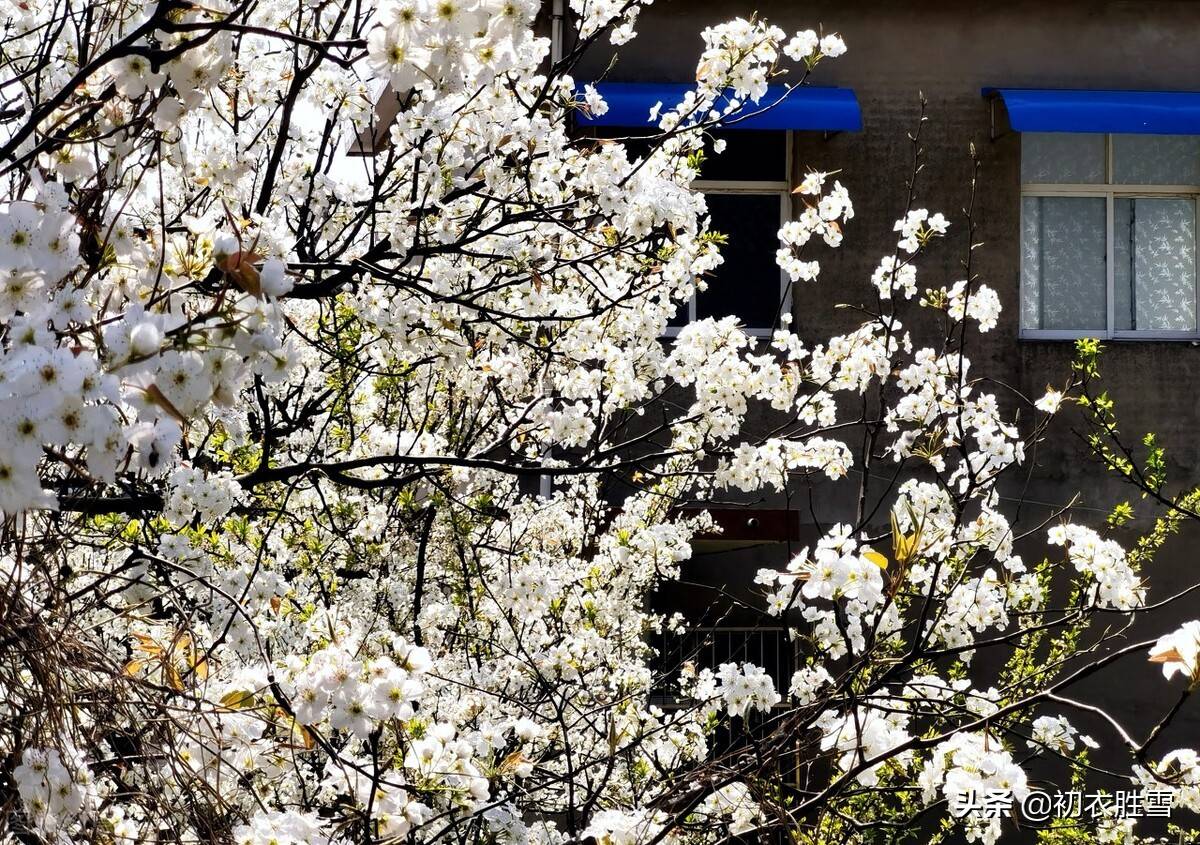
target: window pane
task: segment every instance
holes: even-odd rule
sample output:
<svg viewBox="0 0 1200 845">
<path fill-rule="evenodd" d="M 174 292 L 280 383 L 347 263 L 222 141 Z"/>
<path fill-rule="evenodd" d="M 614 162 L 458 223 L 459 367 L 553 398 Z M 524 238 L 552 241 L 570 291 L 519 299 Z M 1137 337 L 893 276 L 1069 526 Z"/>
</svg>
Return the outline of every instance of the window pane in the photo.
<svg viewBox="0 0 1200 845">
<path fill-rule="evenodd" d="M 1024 197 L 1022 201 L 1022 326 L 1029 329 L 1106 331 L 1107 322 L 1106 286 L 1106 211 L 1104 198 L 1083 197 Z"/>
<path fill-rule="evenodd" d="M 585 137 L 599 139 L 620 139 L 625 147 L 630 161 L 645 157 L 650 151 L 654 144 L 654 138 L 659 134 L 657 130 L 608 126 L 588 126 Z"/>
<path fill-rule="evenodd" d="M 763 131 L 731 130 L 713 133 L 714 138 L 723 139 L 727 145 L 721 154 L 714 153 L 712 139 L 706 139 L 704 148 L 706 157 L 701 169 L 699 178 L 707 180 L 776 181 L 786 181 L 788 177 L 786 170 L 786 131 Z"/>
<path fill-rule="evenodd" d="M 1022 133 L 1021 138 L 1021 166 L 1023 183 L 1087 184 L 1102 183 L 1105 177 L 1105 142 L 1103 134 L 1047 133 Z"/>
<path fill-rule="evenodd" d="M 1149 184 L 1200 185 L 1200 137 L 1191 136 L 1135 135 L 1113 135 L 1114 182 L 1120 184 Z"/>
<path fill-rule="evenodd" d="M 1114 234 L 1115 328 L 1120 330 L 1167 331 L 1194 331 L 1196 327 L 1196 257 L 1195 204 L 1194 199 L 1134 198 L 1117 198 L 1114 202 Z"/>
<path fill-rule="evenodd" d="M 699 178 L 706 180 L 735 181 L 787 181 L 787 133 L 782 131 L 726 130 L 711 133 L 704 141 L 705 160 L 702 166 Z M 631 160 L 647 156 L 655 139 L 659 134 L 659 130 L 605 126 L 587 128 L 587 136 L 600 139 L 622 139 Z M 727 145 L 719 155 L 712 150 L 714 139 L 723 139 Z"/>
<path fill-rule="evenodd" d="M 711 229 L 729 236 L 722 250 L 724 261 L 707 279 L 708 289 L 697 295 L 697 314 L 699 318 L 737 315 L 747 328 L 770 328 L 774 326 L 781 298 L 781 273 L 775 262 L 781 215 L 781 197 L 776 194 L 707 194 L 706 198 L 712 219 Z"/>
<path fill-rule="evenodd" d="M 689 321 L 690 304 L 687 300 L 678 305 L 678 307 L 674 314 L 669 318 L 667 324 L 668 328 L 680 328 L 686 325 Z"/>
</svg>

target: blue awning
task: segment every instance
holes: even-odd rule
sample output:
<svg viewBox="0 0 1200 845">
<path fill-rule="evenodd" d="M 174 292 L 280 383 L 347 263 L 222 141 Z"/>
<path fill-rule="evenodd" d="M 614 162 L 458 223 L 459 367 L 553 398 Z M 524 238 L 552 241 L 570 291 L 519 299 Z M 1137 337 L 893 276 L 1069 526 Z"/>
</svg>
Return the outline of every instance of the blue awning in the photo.
<svg viewBox="0 0 1200 845">
<path fill-rule="evenodd" d="M 789 92 L 785 85 L 772 85 L 757 105 L 747 101 L 738 112 L 727 117 L 722 127 L 727 129 L 859 131 L 862 127 L 861 114 L 855 93 L 847 88 L 798 86 Z M 579 113 L 579 124 L 628 128 L 655 128 L 657 122 L 651 123 L 649 118 L 652 107 L 661 102 L 664 110 L 677 106 L 694 86 L 685 84 L 601 82 L 594 85 L 608 104 L 608 111 L 600 117 L 589 116 L 583 109 Z"/>
<path fill-rule="evenodd" d="M 1020 132 L 1116 133 L 1191 135 L 1200 134 L 1200 92 L 1125 91 L 986 88 L 982 92 L 987 96 L 997 95 L 1006 103 L 1011 129 Z"/>
</svg>

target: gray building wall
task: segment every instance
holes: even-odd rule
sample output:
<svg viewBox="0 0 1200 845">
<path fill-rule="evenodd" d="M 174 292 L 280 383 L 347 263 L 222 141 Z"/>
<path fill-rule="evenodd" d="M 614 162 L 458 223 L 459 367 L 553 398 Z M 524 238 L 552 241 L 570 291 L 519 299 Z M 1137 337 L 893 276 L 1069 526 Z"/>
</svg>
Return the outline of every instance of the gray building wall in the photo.
<svg viewBox="0 0 1200 845">
<path fill-rule="evenodd" d="M 816 339 L 851 326 L 850 313 L 833 309 L 834 303 L 870 303 L 869 278 L 880 257 L 894 250 L 892 223 L 903 210 L 913 150 L 906 136 L 917 128 L 919 93 L 928 98 L 928 121 L 921 132 L 926 165 L 919 184 L 917 206 L 942 211 L 954 222 L 949 238 L 918 262 L 919 284 L 937 287 L 959 280 L 966 244 L 962 215 L 971 175 L 968 145 L 974 142 L 983 166 L 975 210 L 979 229 L 974 264 L 981 280 L 998 291 L 1005 311 L 997 329 L 972 341 L 973 374 L 991 376 L 1037 398 L 1048 384 L 1062 385 L 1069 372 L 1073 343 L 1018 340 L 1020 135 L 1009 132 L 991 141 L 989 107 L 979 92 L 983 86 L 1200 90 L 1200 2 L 969 0 L 914 2 L 735 0 L 659 0 L 641 16 L 638 38 L 621 49 L 606 78 L 617 81 L 686 81 L 693 76 L 702 26 L 755 12 L 788 31 L 819 26 L 845 36 L 848 55 L 819 64 L 811 82 L 854 88 L 862 107 L 864 131 L 823 138 L 819 132 L 795 134 L 794 169 L 841 170 L 838 177 L 851 193 L 856 212 L 841 249 L 814 251 L 824 267 L 819 281 L 796 289 L 794 312 L 800 334 Z M 1124 434 L 1132 440 L 1153 429 L 1168 447 L 1174 482 L 1200 483 L 1200 439 L 1196 435 L 1200 389 L 1200 350 L 1191 342 L 1109 342 L 1102 362 L 1105 385 L 1117 401 Z M 1097 523 L 1114 503 L 1129 498 L 1149 516 L 1147 505 L 1098 467 L 1075 434 L 1079 421 L 1068 413 L 1057 420 L 1020 478 L 1012 478 L 1005 491 L 1015 498 L 1024 494 L 1020 525 L 1027 531 L 1076 494 Z M 1166 684 L 1156 668 L 1135 655 L 1083 689 L 1100 698 L 1118 719 L 1136 728 L 1172 705 L 1182 683 Z M 1170 542 L 1147 572 L 1154 602 L 1200 579 L 1200 525 L 1192 524 Z M 693 569 L 696 579 L 743 586 L 759 565 L 781 566 L 790 551 L 780 544 L 731 553 L 716 546 L 702 548 Z M 1200 617 L 1200 597 L 1187 597 L 1153 621 L 1140 622 L 1131 636 L 1154 637 L 1179 620 Z M 1160 755 L 1174 747 L 1200 744 L 1200 701 L 1187 705 L 1174 735 L 1151 750 Z M 819 518 L 832 521 L 846 504 L 846 483 L 815 496 Z M 576 76 L 594 79 L 608 64 L 610 47 L 595 50 Z M 1128 546 L 1151 522 L 1141 518 L 1115 535 Z M 918 342 L 935 343 L 932 324 L 915 326 Z M 1098 725 L 1094 735 L 1111 748 L 1118 743 Z M 800 520 L 807 520 L 808 495 L 799 491 Z M 1028 554 L 1046 553 L 1040 541 Z M 1008 127 L 999 108 L 999 127 Z"/>
</svg>

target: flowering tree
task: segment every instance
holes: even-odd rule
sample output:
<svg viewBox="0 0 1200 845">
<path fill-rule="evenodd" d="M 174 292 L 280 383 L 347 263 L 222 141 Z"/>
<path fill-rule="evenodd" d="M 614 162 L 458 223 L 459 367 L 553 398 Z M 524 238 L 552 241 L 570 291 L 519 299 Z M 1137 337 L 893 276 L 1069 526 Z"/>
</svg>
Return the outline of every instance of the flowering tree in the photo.
<svg viewBox="0 0 1200 845">
<path fill-rule="evenodd" d="M 991 789 L 1028 792 L 1027 757 L 1065 758 L 1069 778 L 1091 774 L 1085 739 L 1066 717 L 1103 712 L 1071 697 L 1072 685 L 1152 643 L 1110 645 L 1147 597 L 1133 558 L 1067 516 L 1023 533 L 1003 515 L 997 489 L 1080 376 L 1035 401 L 1034 424 L 1021 430 L 964 356 L 972 334 L 995 326 L 999 299 L 965 265 L 964 282 L 919 287 L 914 262 L 951 224 L 911 203 L 897 222 L 898 244 L 870 279 L 873 303 L 859 329 L 807 345 L 782 321 L 768 344 L 755 344 L 732 319 L 695 321 L 664 344 L 667 321 L 723 259 L 694 180 L 712 127 L 769 105 L 766 80 L 792 67 L 792 82 L 845 49 L 840 38 L 739 20 L 704 31 L 695 92 L 654 112 L 656 134 L 645 154 L 573 133 L 575 115 L 606 108 L 593 87 L 577 88 L 570 69 L 597 40 L 628 41 L 642 2 L 571 0 L 578 45 L 560 58 L 534 30 L 534 0 L 386 0 L 382 3 L 23 0 L 5 24 L 0 82 L 0 321 L 0 494 L 5 550 L 0 608 L 0 798 L 7 835 L 23 841 L 713 843 L 785 829 L 800 843 L 889 841 L 906 829 L 994 842 L 1004 820 L 962 811 L 971 794 Z M 797 557 L 761 574 L 765 612 L 786 618 L 809 653 L 785 690 L 751 663 L 660 668 L 648 634 L 684 624 L 651 611 L 650 592 L 676 578 L 707 518 L 677 505 L 733 491 L 782 489 L 811 475 L 840 480 L 853 470 L 859 506 Z M 838 246 L 853 206 L 841 185 L 812 172 L 796 190 L 804 211 L 780 230 L 779 265 L 798 283 L 817 279 L 816 243 Z M 1138 784 L 1200 810 L 1196 754 L 1179 750 L 1160 760 L 1125 732 Z M 938 341 L 923 345 L 900 319 L 920 306 L 942 315 Z M 713 735 L 757 715 L 752 743 L 715 753 Z M 1158 645 L 1155 657 L 1197 679 L 1195 651 Z M 1130 842 L 1132 821 L 1105 816 L 1096 836 Z M 1013 548 L 1024 536 L 1053 554 L 1027 566 Z M 779 417 L 768 435 L 745 423 L 756 407 Z M 678 706 L 651 707 L 649 691 L 668 688 Z M 363 138 L 375 139 L 373 156 L 351 156 Z"/>
</svg>

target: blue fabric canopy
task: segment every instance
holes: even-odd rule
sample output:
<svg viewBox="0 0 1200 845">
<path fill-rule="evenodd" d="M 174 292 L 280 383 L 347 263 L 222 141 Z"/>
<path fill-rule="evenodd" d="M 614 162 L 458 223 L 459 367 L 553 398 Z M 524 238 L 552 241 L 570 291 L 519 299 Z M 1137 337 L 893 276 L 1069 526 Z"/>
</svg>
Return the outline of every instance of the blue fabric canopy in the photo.
<svg viewBox="0 0 1200 845">
<path fill-rule="evenodd" d="M 998 95 L 1006 103 L 1011 129 L 1021 132 L 1115 133 L 1190 135 L 1200 134 L 1200 92 L 1127 91 L 985 88 L 984 95 Z"/>
<path fill-rule="evenodd" d="M 785 85 L 772 85 L 758 104 L 747 102 L 736 112 L 727 117 L 722 126 L 727 129 L 859 131 L 862 127 L 861 114 L 855 94 L 849 89 L 826 87 L 796 87 L 789 92 Z M 603 116 L 591 116 L 584 110 L 579 111 L 579 124 L 586 126 L 609 126 L 627 128 L 655 128 L 657 121 L 652 123 L 649 119 L 651 109 L 661 101 L 664 110 L 672 108 L 680 103 L 693 85 L 666 83 L 631 83 L 605 82 L 594 85 L 608 104 L 608 110 Z"/>
</svg>

